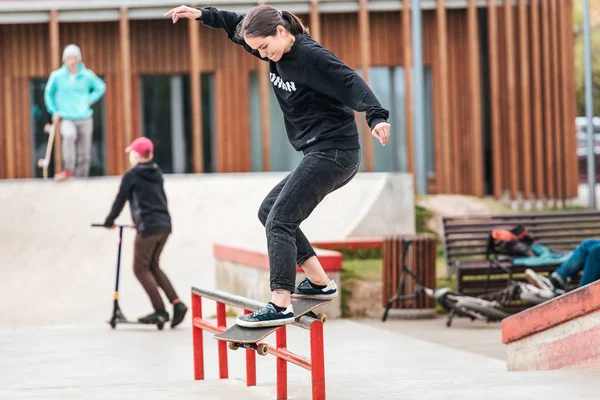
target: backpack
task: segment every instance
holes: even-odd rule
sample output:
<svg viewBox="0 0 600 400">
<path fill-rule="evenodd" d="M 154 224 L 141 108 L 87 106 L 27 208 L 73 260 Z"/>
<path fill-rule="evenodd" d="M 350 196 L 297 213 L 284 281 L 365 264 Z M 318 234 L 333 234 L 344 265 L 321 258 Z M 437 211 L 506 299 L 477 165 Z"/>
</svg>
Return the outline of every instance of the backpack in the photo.
<svg viewBox="0 0 600 400">
<path fill-rule="evenodd" d="M 532 249 L 535 240 L 529 233 L 525 227 L 519 225 L 509 230 L 503 229 L 495 229 L 491 231 L 488 238 L 486 254 L 488 258 L 492 254 L 496 255 L 500 254 L 512 257 L 526 257 L 535 255 Z"/>
</svg>

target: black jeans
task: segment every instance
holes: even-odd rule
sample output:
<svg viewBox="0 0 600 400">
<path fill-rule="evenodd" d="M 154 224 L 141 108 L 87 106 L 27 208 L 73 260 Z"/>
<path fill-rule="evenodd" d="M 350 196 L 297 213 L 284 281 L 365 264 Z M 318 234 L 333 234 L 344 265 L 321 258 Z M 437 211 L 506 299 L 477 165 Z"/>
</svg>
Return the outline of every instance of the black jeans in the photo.
<svg viewBox="0 0 600 400">
<path fill-rule="evenodd" d="M 306 219 L 324 198 L 328 194 L 348 183 L 357 174 L 360 163 L 360 149 L 346 150 L 329 149 L 314 151 L 306 154 L 296 168 L 270 191 L 260 206 L 258 216 L 266 231 L 270 269 L 270 290 L 283 289 L 295 292 L 296 265 L 301 265 L 310 257 L 316 255 L 310 243 L 299 227 L 302 221 Z"/>
</svg>

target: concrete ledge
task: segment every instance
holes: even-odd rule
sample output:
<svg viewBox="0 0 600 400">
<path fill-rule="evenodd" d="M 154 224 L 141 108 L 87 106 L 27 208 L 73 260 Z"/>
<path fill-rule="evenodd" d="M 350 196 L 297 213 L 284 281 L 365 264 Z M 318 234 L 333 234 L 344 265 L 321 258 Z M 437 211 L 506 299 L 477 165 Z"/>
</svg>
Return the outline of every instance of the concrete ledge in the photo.
<svg viewBox="0 0 600 400">
<path fill-rule="evenodd" d="M 271 296 L 270 283 L 270 272 L 268 256 L 266 252 L 252 249 L 221 244 L 213 244 L 213 253 L 216 260 L 216 285 L 217 289 L 265 302 L 269 301 Z M 341 295 L 342 285 L 341 280 L 342 254 L 336 251 L 314 248 L 318 258 L 329 277 L 337 283 L 339 296 L 326 305 L 322 306 L 318 311 L 327 314 L 329 318 L 341 318 Z M 303 280 L 306 276 L 301 268 L 297 266 L 296 284 Z M 236 310 L 239 316 L 242 310 Z"/>
<path fill-rule="evenodd" d="M 512 371 L 562 369 L 567 368 L 600 368 L 600 282 L 595 282 L 547 302 L 531 308 L 508 318 L 502 320 L 502 340 L 507 346 L 507 359 L 508 369 Z"/>
</svg>

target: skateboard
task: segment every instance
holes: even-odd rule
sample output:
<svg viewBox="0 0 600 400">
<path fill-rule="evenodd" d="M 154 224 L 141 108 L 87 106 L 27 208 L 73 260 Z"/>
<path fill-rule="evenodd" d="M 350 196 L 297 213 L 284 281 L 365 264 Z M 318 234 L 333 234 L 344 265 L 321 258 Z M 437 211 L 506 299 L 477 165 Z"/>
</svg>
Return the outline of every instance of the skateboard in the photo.
<svg viewBox="0 0 600 400">
<path fill-rule="evenodd" d="M 55 137 L 60 128 L 60 123 L 56 124 L 49 124 L 49 123 L 44 126 L 44 132 L 49 135 L 48 143 L 47 146 L 45 156 L 44 158 L 38 159 L 37 164 L 38 168 L 43 168 L 43 179 L 48 179 L 48 171 L 54 140 Z"/>
<path fill-rule="evenodd" d="M 234 350 L 241 348 L 252 349 L 256 350 L 259 355 L 266 355 L 268 352 L 268 344 L 264 343 L 257 343 L 281 327 L 282 326 L 264 327 L 253 328 L 243 327 L 236 324 L 223 332 L 213 336 L 215 339 L 227 342 L 229 349 Z M 332 301 L 332 299 L 322 300 L 306 298 L 296 298 L 292 297 L 292 303 L 296 320 L 305 315 L 318 319 L 324 324 L 327 319 L 327 315 L 322 313 L 316 314 L 312 311 L 316 308 Z"/>
</svg>

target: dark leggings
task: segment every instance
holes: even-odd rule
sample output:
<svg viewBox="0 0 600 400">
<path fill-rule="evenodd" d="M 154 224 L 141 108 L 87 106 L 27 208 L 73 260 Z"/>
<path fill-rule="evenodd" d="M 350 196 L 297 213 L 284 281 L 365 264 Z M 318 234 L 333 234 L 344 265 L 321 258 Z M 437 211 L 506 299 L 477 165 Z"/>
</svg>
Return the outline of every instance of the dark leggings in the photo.
<svg viewBox="0 0 600 400">
<path fill-rule="evenodd" d="M 158 286 L 163 290 L 170 302 L 175 301 L 178 297 L 171 283 L 165 273 L 160 269 L 159 260 L 161 253 L 170 234 L 168 233 L 158 233 L 144 237 L 138 233 L 135 240 L 134 257 L 134 273 L 147 293 L 155 310 L 165 310 L 165 306 L 158 290 Z"/>
</svg>

